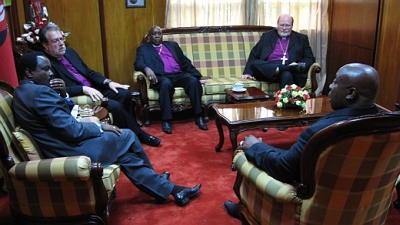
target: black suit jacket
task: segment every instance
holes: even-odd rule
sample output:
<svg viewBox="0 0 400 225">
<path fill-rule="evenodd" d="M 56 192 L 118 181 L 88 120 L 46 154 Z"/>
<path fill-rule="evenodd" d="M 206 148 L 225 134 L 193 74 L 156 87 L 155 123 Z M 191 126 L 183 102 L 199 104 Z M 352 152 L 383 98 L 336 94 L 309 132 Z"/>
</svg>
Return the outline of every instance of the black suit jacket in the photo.
<svg viewBox="0 0 400 225">
<path fill-rule="evenodd" d="M 164 66 L 163 62 L 161 58 L 153 46 L 149 43 L 145 43 L 137 48 L 136 55 L 137 53 L 136 60 L 134 63 L 135 70 L 144 72 L 144 68 L 148 67 L 153 70 L 154 73 L 159 76 L 164 74 Z M 183 52 L 177 43 L 172 41 L 163 41 L 162 44 L 166 46 L 173 55 L 176 61 L 179 65 L 182 72 L 186 72 L 199 79 L 203 76 L 200 73 L 192 64 L 191 60 L 185 56 Z"/>
<path fill-rule="evenodd" d="M 93 88 L 99 90 L 107 88 L 103 83 L 106 78 L 102 74 L 91 69 L 87 66 L 81 58 L 76 51 L 68 47 L 64 56 L 79 72 L 91 82 Z M 83 95 L 82 83 L 77 80 L 66 68 L 61 62 L 61 61 L 47 54 L 46 55 L 50 60 L 52 67 L 51 69 L 55 77 L 63 79 L 67 87 L 66 91 L 71 96 Z"/>
<path fill-rule="evenodd" d="M 306 63 L 306 68 L 308 68 L 316 61 L 309 43 L 308 36 L 294 31 L 292 31 L 290 37 L 288 49 L 289 59 L 287 63 L 289 64 L 293 62 L 302 62 Z M 249 55 L 243 74 L 249 74 L 253 75 L 250 65 L 253 61 L 258 60 L 267 60 L 267 59 L 274 49 L 279 36 L 278 37 L 277 29 L 274 29 L 263 34 L 259 41 L 253 48 Z"/>
<path fill-rule="evenodd" d="M 101 162 L 105 167 L 117 161 L 119 153 L 128 151 L 128 149 L 116 149 L 119 136 L 111 132 L 101 132 L 99 128 L 95 123 L 89 122 L 78 122 L 75 118 L 71 116 L 69 107 L 62 97 L 55 91 L 48 86 L 35 84 L 27 80 L 22 80 L 14 92 L 13 107 L 16 119 L 22 128 L 26 129 L 35 139 L 46 158 L 50 158 L 70 156 L 83 155 L 89 156 L 95 162 Z M 123 132 L 130 132 L 128 129 Z"/>
<path fill-rule="evenodd" d="M 334 123 L 362 115 L 379 113 L 377 108 L 375 105 L 370 107 L 348 108 L 340 109 L 328 114 L 320 119 L 315 123 L 301 133 L 296 142 L 289 150 L 285 150 L 274 147 L 265 143 L 257 143 L 250 147 L 245 153 L 247 159 L 276 179 L 286 183 L 291 183 L 294 181 L 301 182 L 300 171 L 300 164 L 303 150 L 309 139 L 316 133 L 326 127 Z"/>
</svg>

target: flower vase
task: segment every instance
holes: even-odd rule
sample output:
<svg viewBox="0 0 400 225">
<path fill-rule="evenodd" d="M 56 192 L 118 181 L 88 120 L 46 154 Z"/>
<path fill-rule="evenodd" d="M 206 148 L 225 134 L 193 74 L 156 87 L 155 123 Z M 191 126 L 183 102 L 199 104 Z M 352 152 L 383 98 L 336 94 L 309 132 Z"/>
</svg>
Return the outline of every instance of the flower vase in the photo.
<svg viewBox="0 0 400 225">
<path fill-rule="evenodd" d="M 287 104 L 283 106 L 283 108 L 292 109 L 301 108 L 301 106 L 298 106 L 294 104 Z"/>
</svg>

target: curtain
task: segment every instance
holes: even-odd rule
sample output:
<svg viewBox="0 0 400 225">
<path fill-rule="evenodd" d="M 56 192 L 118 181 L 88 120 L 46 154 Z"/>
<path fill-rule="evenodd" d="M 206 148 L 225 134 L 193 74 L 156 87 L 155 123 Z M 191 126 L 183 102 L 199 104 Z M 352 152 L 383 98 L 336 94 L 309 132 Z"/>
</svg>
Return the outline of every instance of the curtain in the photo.
<svg viewBox="0 0 400 225">
<path fill-rule="evenodd" d="M 290 14 L 294 19 L 293 30 L 308 35 L 311 47 L 316 58 L 316 62 L 320 63 L 322 70 L 317 76 L 318 84 L 317 94 L 321 94 L 326 80 L 326 61 L 328 37 L 328 6 L 329 0 L 167 0 L 166 9 L 166 27 L 210 26 L 237 25 L 259 25 L 276 26 L 279 15 L 284 14 Z"/>
</svg>

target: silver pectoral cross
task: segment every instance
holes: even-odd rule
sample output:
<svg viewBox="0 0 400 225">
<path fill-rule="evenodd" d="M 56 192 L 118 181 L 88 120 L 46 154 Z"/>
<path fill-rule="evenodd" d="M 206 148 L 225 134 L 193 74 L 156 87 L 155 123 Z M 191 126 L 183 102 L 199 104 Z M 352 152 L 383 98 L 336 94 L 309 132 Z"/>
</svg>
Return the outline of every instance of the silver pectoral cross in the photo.
<svg viewBox="0 0 400 225">
<path fill-rule="evenodd" d="M 287 57 L 286 59 L 286 55 L 285 53 L 281 59 L 282 61 L 282 65 L 285 65 L 285 61 L 289 59 Z"/>
</svg>

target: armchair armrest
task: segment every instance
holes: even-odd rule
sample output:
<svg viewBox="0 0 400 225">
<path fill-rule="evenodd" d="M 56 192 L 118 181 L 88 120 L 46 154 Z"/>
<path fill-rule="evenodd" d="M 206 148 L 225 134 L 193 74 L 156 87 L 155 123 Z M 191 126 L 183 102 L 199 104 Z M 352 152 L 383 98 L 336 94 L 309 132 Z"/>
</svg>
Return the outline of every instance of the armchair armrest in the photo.
<svg viewBox="0 0 400 225">
<path fill-rule="evenodd" d="M 99 101 L 93 101 L 89 96 L 83 95 L 79 95 L 81 96 L 75 96 L 70 98 L 75 104 L 80 105 L 86 105 L 86 104 L 91 106 L 96 105 L 100 105 L 105 108 L 107 108 L 109 104 L 109 99 L 106 97 L 103 98 Z"/>
<path fill-rule="evenodd" d="M 139 84 L 141 96 L 141 102 L 146 105 L 148 104 L 148 94 L 147 96 L 148 87 L 150 87 L 150 81 L 143 73 L 139 71 L 135 71 L 133 75 L 133 80 Z"/>
<path fill-rule="evenodd" d="M 314 98 L 316 97 L 316 93 L 315 92 L 318 88 L 318 84 L 316 76 L 316 73 L 320 73 L 321 71 L 321 67 L 319 63 L 315 63 L 311 65 L 308 71 L 308 75 L 306 83 L 304 88 L 308 91 L 311 97 Z"/>
<path fill-rule="evenodd" d="M 66 157 L 47 159 L 29 161 L 25 161 L 17 164 L 12 167 L 8 172 L 11 177 L 18 180 L 33 182 L 55 182 L 78 181 L 85 181 L 91 179 L 91 173 L 95 172 L 91 170 L 91 161 L 89 157 L 83 156 L 75 156 L 73 157 Z M 102 176 L 100 173 L 100 177 Z"/>
<path fill-rule="evenodd" d="M 295 189 L 292 185 L 283 183 L 275 179 L 270 176 L 265 172 L 261 170 L 248 161 L 243 152 L 239 152 L 241 153 L 237 153 L 233 160 L 235 167 L 239 173 L 243 176 L 243 178 L 248 180 L 249 182 L 254 183 L 259 191 L 272 198 L 277 202 L 284 203 L 299 204 L 303 201 L 297 197 L 296 194 Z"/>
</svg>

